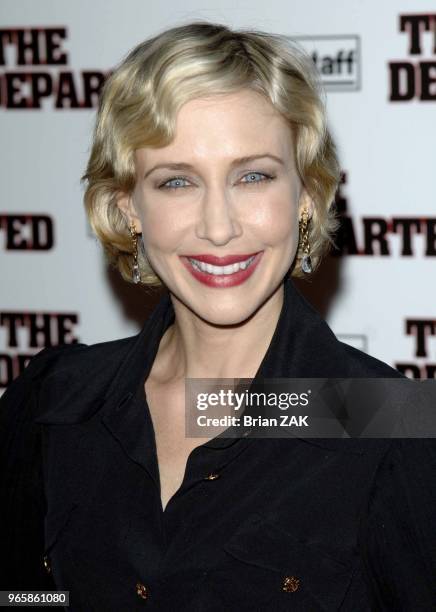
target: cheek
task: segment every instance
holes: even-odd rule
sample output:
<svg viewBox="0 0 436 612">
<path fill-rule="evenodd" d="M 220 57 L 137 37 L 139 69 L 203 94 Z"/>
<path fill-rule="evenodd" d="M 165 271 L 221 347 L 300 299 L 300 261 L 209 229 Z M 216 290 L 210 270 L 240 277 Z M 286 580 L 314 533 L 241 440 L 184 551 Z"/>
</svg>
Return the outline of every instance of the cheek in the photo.
<svg viewBox="0 0 436 612">
<path fill-rule="evenodd" d="M 186 226 L 186 216 L 164 206 L 144 208 L 143 215 L 143 235 L 146 249 L 154 249 L 162 251 L 171 251 L 177 246 Z"/>
<path fill-rule="evenodd" d="M 259 206 L 256 211 L 254 221 L 258 231 L 263 237 L 264 242 L 273 246 L 282 243 L 294 242 L 298 237 L 298 218 L 297 207 L 293 202 L 291 198 L 280 197 L 272 200 L 265 205 Z"/>
</svg>

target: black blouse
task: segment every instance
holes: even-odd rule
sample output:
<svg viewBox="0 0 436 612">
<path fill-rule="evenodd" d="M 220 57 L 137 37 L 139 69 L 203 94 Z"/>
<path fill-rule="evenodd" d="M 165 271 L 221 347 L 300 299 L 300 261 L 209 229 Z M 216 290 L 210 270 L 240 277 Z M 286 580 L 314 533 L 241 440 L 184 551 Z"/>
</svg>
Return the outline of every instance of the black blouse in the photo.
<svg viewBox="0 0 436 612">
<path fill-rule="evenodd" d="M 205 612 L 231 611 L 427 611 L 436 610 L 436 442 L 432 439 L 390 439 L 225 438 L 220 435 L 194 449 L 189 455 L 182 484 L 162 511 L 155 437 L 143 387 L 165 331 L 175 320 L 171 301 L 167 292 L 137 336 L 88 346 L 81 344 L 45 349 L 33 359 L 0 400 L 2 573 L 0 589 L 54 589 L 70 591 L 70 610 L 77 612 L 115 612 L 141 610 Z M 285 283 L 285 301 L 272 339 L 255 379 L 274 377 L 400 377 L 399 373 L 382 362 L 338 341 L 328 326 L 288 279 Z"/>
</svg>

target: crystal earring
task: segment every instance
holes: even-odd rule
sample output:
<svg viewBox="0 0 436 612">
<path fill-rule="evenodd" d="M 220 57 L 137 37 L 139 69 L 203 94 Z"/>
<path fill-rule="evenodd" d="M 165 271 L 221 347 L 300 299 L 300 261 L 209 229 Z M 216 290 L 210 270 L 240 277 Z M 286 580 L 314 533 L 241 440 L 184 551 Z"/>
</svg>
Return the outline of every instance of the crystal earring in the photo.
<svg viewBox="0 0 436 612">
<path fill-rule="evenodd" d="M 312 273 L 312 265 L 310 253 L 308 224 L 310 220 L 308 217 L 308 211 L 305 207 L 300 222 L 301 246 L 303 255 L 301 262 L 301 267 L 304 273 L 308 274 Z"/>
<path fill-rule="evenodd" d="M 138 262 L 138 257 L 137 234 L 135 225 L 132 223 L 129 228 L 130 233 L 132 241 L 133 249 L 133 258 L 132 273 L 132 277 L 133 283 L 138 284 L 141 280 Z"/>
</svg>

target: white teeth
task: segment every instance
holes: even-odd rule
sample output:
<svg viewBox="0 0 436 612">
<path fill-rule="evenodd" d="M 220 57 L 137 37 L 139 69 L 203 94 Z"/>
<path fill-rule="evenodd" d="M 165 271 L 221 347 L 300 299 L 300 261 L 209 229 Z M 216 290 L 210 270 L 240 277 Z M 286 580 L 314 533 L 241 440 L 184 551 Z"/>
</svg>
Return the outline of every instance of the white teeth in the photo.
<svg viewBox="0 0 436 612">
<path fill-rule="evenodd" d="M 189 258 L 191 265 L 195 268 L 201 271 L 206 272 L 213 275 L 229 275 L 237 272 L 242 269 L 243 271 L 251 264 L 255 257 L 254 255 L 246 260 L 236 263 L 225 266 L 217 266 L 207 263 L 201 262 L 192 258 Z"/>
</svg>

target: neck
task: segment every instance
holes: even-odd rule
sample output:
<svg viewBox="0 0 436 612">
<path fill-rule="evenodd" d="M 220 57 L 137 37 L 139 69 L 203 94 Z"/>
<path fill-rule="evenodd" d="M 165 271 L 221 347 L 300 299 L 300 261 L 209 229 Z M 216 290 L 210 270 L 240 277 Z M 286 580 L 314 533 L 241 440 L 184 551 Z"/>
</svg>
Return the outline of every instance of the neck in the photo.
<svg viewBox="0 0 436 612">
<path fill-rule="evenodd" d="M 166 331 L 160 343 L 153 369 L 153 377 L 160 382 L 173 382 L 186 378 L 254 378 L 261 362 L 270 344 L 283 305 L 284 293 L 283 282 L 255 313 L 238 325 L 226 326 L 213 325 L 200 318 L 182 303 L 171 295 L 175 314 L 175 321 Z"/>
</svg>

